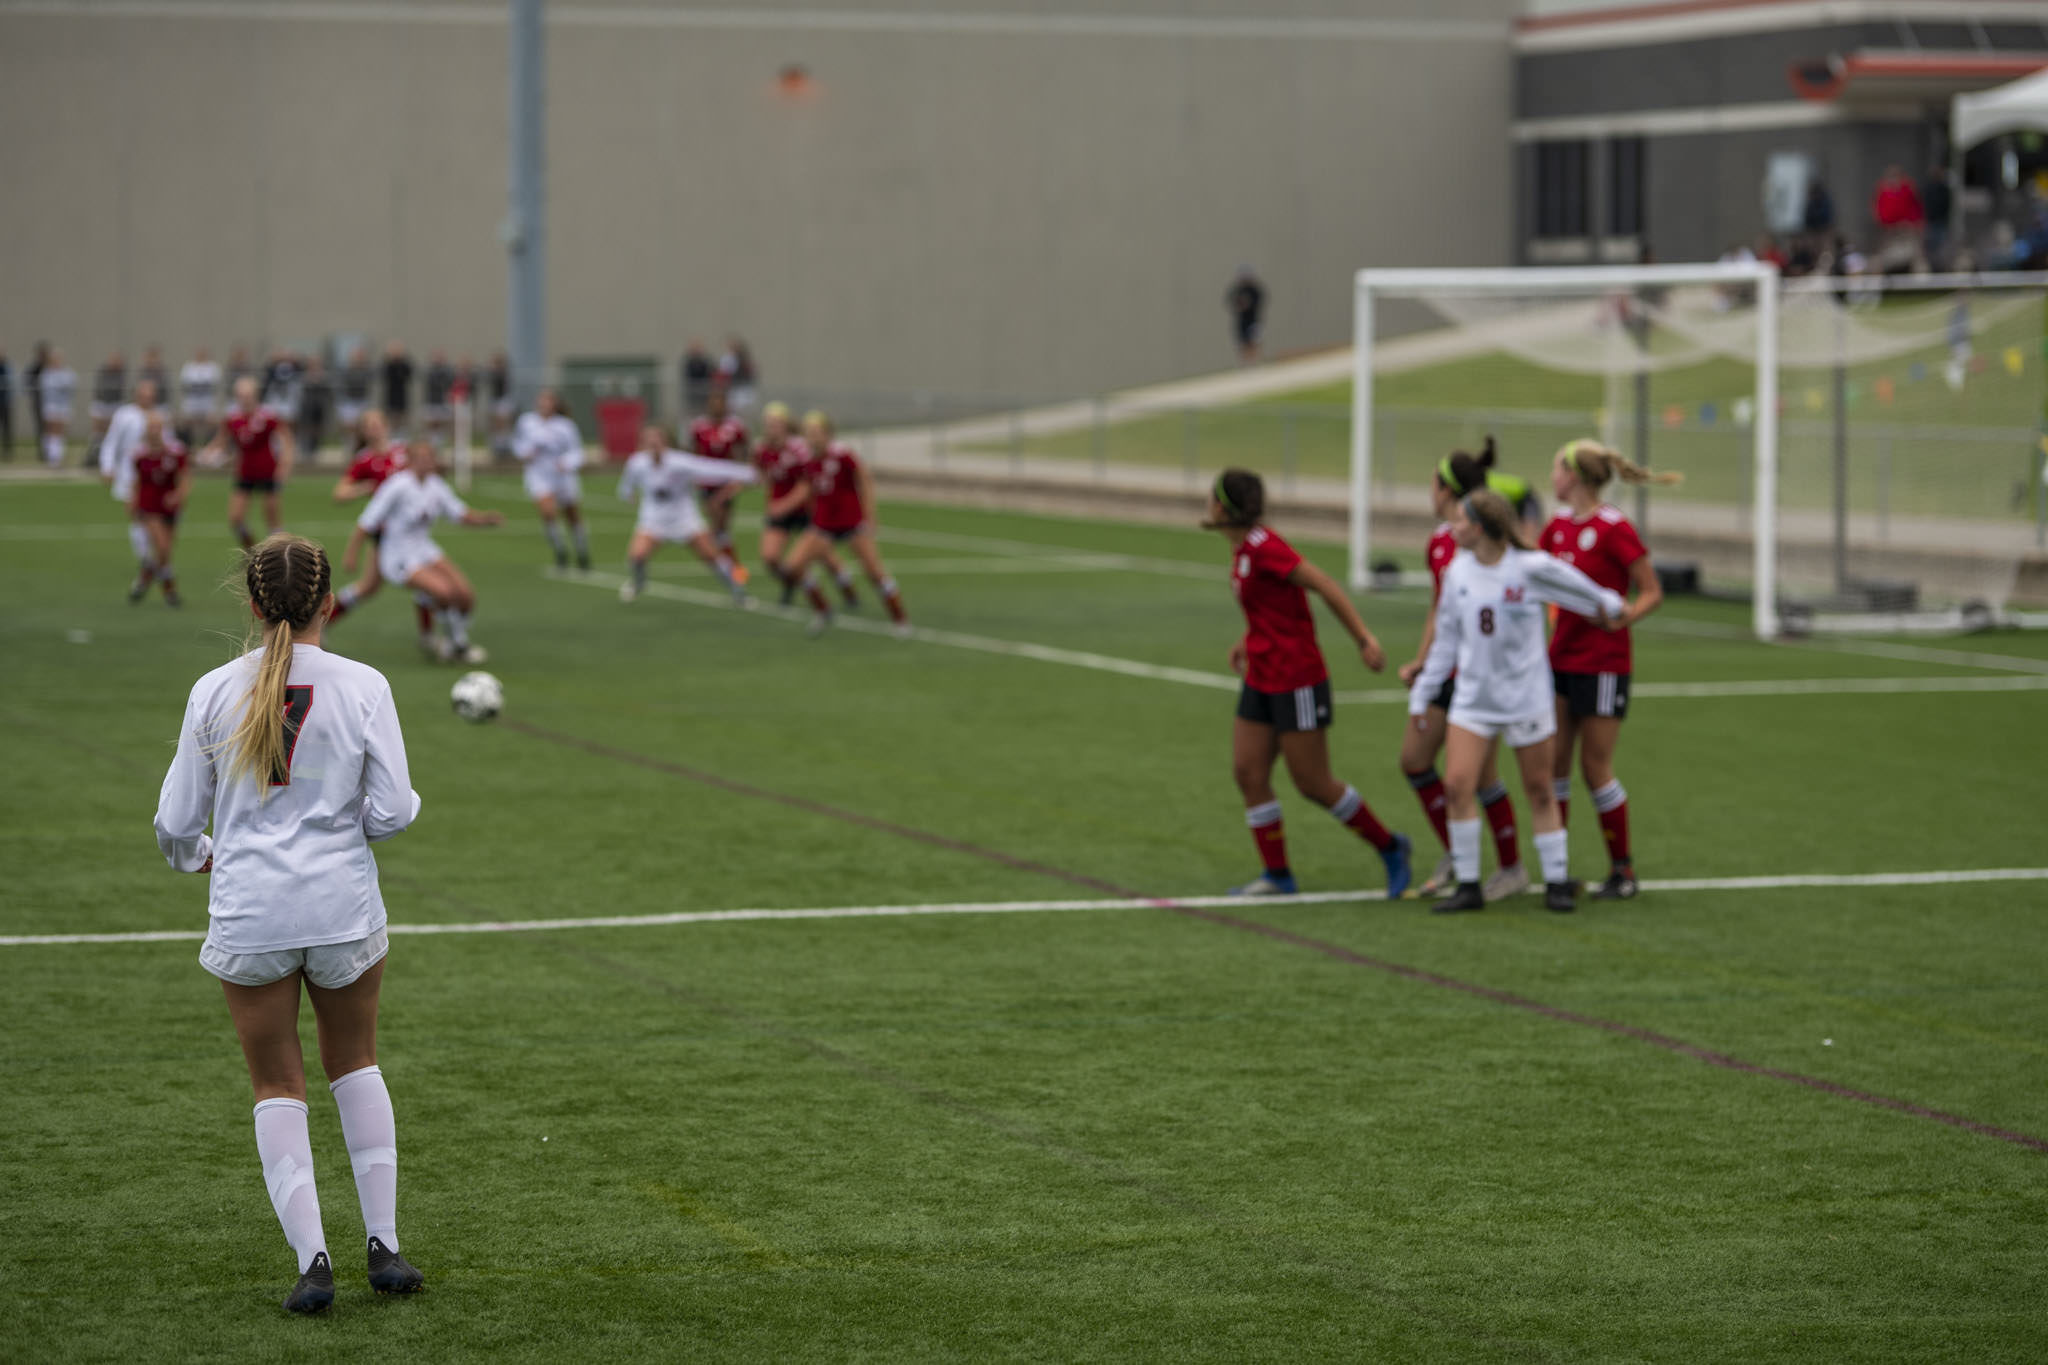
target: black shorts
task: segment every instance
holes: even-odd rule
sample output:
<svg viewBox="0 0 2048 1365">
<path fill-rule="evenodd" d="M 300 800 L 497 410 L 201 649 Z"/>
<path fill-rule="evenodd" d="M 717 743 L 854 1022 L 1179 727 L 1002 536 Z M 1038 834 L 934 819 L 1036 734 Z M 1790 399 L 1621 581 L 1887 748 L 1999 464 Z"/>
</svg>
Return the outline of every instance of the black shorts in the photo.
<svg viewBox="0 0 2048 1365">
<path fill-rule="evenodd" d="M 779 517 L 772 516 L 765 519 L 765 528 L 782 531 L 792 535 L 799 534 L 810 526 L 810 517 L 807 509 L 800 509 Z"/>
<path fill-rule="evenodd" d="M 1235 715 L 1240 719 L 1267 725 L 1280 732 L 1304 732 L 1328 728 L 1334 721 L 1331 688 L 1327 679 L 1313 686 L 1278 692 L 1263 692 L 1246 685 L 1241 688 Z"/>
<path fill-rule="evenodd" d="M 1631 673 L 1584 673 L 1554 672 L 1554 689 L 1557 696 L 1567 699 L 1569 716 L 1576 719 L 1594 717 L 1625 719 L 1627 713 Z"/>
<path fill-rule="evenodd" d="M 273 494 L 279 490 L 276 478 L 260 479 L 246 479 L 238 477 L 233 485 L 237 492 Z"/>
<path fill-rule="evenodd" d="M 1455 691 L 1456 678 L 1454 673 L 1450 678 L 1446 679 L 1429 703 L 1433 707 L 1448 712 L 1451 706 Z"/>
<path fill-rule="evenodd" d="M 834 544 L 841 544 L 860 533 L 863 528 L 860 524 L 852 527 L 836 528 L 811 527 Z"/>
<path fill-rule="evenodd" d="M 143 509 L 138 512 L 139 516 L 146 520 L 160 521 L 172 528 L 176 527 L 181 509 L 177 510 L 153 510 Z"/>
<path fill-rule="evenodd" d="M 1260 323 L 1258 319 L 1241 316 L 1235 320 L 1234 329 L 1239 345 L 1247 346 L 1257 343 L 1260 331 Z"/>
</svg>

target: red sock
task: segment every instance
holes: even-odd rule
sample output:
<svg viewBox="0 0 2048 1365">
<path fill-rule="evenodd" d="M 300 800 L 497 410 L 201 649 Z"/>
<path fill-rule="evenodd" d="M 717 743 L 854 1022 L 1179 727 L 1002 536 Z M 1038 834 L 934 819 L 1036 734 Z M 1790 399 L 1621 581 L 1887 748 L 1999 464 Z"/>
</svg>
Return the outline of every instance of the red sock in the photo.
<svg viewBox="0 0 2048 1365">
<path fill-rule="evenodd" d="M 419 632 L 424 635 L 432 633 L 434 626 L 434 615 L 431 609 L 423 604 L 415 603 L 416 615 Z"/>
<path fill-rule="evenodd" d="M 1406 775 L 1421 804 L 1425 814 L 1441 845 L 1448 849 L 1447 806 L 1445 791 L 1438 774 L 1433 769 Z"/>
<path fill-rule="evenodd" d="M 1497 783 L 1492 787 L 1480 793 L 1485 815 L 1494 836 L 1498 866 L 1504 869 L 1519 865 L 1519 847 L 1513 807 L 1505 784 Z"/>
<path fill-rule="evenodd" d="M 350 609 L 349 604 L 337 597 L 334 609 L 328 618 L 327 622 L 330 626 L 342 619 Z"/>
<path fill-rule="evenodd" d="M 806 585 L 805 589 L 808 600 L 815 611 L 822 615 L 829 614 L 830 610 L 830 605 L 824 595 L 815 584 L 811 583 Z"/>
<path fill-rule="evenodd" d="M 1393 836 L 1377 819 L 1371 810 L 1354 788 L 1347 785 L 1339 799 L 1330 809 L 1333 816 L 1379 850 L 1385 851 L 1393 842 Z"/>
<path fill-rule="evenodd" d="M 1266 872 L 1284 874 L 1289 871 L 1281 810 L 1279 801 L 1273 801 L 1246 809 L 1246 819 Z"/>
<path fill-rule="evenodd" d="M 1593 794 L 1594 801 L 1603 835 L 1612 863 L 1617 867 L 1629 867 L 1631 860 L 1628 820 L 1627 793 L 1617 778 L 1611 781 Z"/>
<path fill-rule="evenodd" d="M 884 597 L 885 606 L 892 620 L 898 623 L 902 623 L 907 619 L 900 592 L 892 588 L 885 592 Z"/>
</svg>

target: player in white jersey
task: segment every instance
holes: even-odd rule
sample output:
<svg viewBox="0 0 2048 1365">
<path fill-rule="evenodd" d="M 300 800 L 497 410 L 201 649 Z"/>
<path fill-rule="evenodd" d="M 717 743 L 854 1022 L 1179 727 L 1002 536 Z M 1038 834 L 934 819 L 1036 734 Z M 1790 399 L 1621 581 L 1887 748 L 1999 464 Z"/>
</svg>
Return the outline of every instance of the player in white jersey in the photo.
<svg viewBox="0 0 2048 1365">
<path fill-rule="evenodd" d="M 524 467 L 524 488 L 539 512 L 559 569 L 568 567 L 569 549 L 556 522 L 559 515 L 569 521 L 579 569 L 591 568 L 587 529 L 580 514 L 581 488 L 578 472 L 585 458 L 582 437 L 554 389 L 544 389 L 537 395 L 535 410 L 520 416 L 513 432 L 512 450 Z"/>
<path fill-rule="evenodd" d="M 662 542 L 687 544 L 729 589 L 736 605 L 747 606 L 747 573 L 714 538 L 694 496 L 700 486 L 746 485 L 757 481 L 759 475 L 749 466 L 733 461 L 693 456 L 673 447 L 666 430 L 651 424 L 642 431 L 642 447 L 626 461 L 618 488 L 620 499 L 638 502 L 636 525 L 628 548 L 629 578 L 619 588 L 621 602 L 633 602 L 645 589 L 648 561 Z"/>
<path fill-rule="evenodd" d="M 98 471 L 114 497 L 129 512 L 129 540 L 138 565 L 138 575 L 130 591 L 130 601 L 139 600 L 156 577 L 156 567 L 150 535 L 135 507 L 135 456 L 141 446 L 149 416 L 157 411 L 158 391 L 154 380 L 144 379 L 137 382 L 132 401 L 122 404 L 112 412 L 98 451 Z"/>
<path fill-rule="evenodd" d="M 1514 750 L 1522 774 L 1549 910 L 1570 912 L 1576 905 L 1569 879 L 1566 840 L 1551 779 L 1551 747 L 1556 724 L 1542 603 L 1553 603 L 1612 627 L 1627 607 L 1620 595 L 1599 586 L 1577 569 L 1532 548 L 1511 503 L 1497 492 L 1482 488 L 1459 500 L 1451 524 L 1459 551 L 1442 577 L 1435 619 L 1435 636 L 1423 668 L 1412 683 L 1408 709 L 1415 724 L 1423 724 L 1432 701 L 1455 670 L 1457 685 L 1449 708 L 1444 777 L 1457 890 L 1434 907 L 1436 914 L 1478 910 L 1486 903 L 1479 879 L 1481 834 L 1477 793 L 1481 774 L 1501 738 Z"/>
<path fill-rule="evenodd" d="M 416 440 L 409 445 L 407 464 L 385 479 L 359 518 L 343 559 L 344 571 L 354 573 L 363 542 L 375 535 L 380 573 L 385 580 L 404 584 L 429 599 L 447 637 L 435 650 L 441 660 L 477 664 L 485 661 L 485 652 L 468 639 L 468 623 L 475 606 L 475 590 L 467 578 L 432 539 L 431 529 L 438 520 L 452 520 L 468 526 L 495 526 L 503 523 L 502 512 L 469 509 L 439 474 L 438 454 L 431 440 Z"/>
<path fill-rule="evenodd" d="M 211 442 L 218 420 L 220 399 L 222 392 L 222 373 L 220 365 L 211 359 L 207 347 L 201 346 L 195 350 L 193 358 L 182 367 L 179 375 L 178 434 L 186 445 L 195 448 Z"/>
<path fill-rule="evenodd" d="M 315 1011 L 321 1057 L 352 1163 L 366 1227 L 369 1280 L 378 1292 L 409 1293 L 421 1288 L 421 1275 L 400 1256 L 395 1224 L 397 1170 L 393 1110 L 374 1048 L 387 916 L 370 845 L 407 829 L 420 809 L 389 684 L 376 670 L 324 652 L 321 629 L 333 604 L 327 555 L 314 543 L 279 532 L 247 552 L 243 575 L 263 646 L 202 677 L 191 692 L 155 820 L 158 847 L 179 872 L 211 873 L 208 931 L 199 961 L 221 981 L 253 1085 L 255 1134 L 264 1181 L 301 1273 L 284 1307 L 307 1314 L 331 1305 L 334 1289 L 314 1178 L 298 1017 L 302 986 Z"/>
<path fill-rule="evenodd" d="M 72 415 L 78 376 L 65 362 L 61 349 L 53 348 L 37 381 L 43 430 L 43 455 L 47 465 L 54 468 L 63 464 L 67 434 Z"/>
</svg>

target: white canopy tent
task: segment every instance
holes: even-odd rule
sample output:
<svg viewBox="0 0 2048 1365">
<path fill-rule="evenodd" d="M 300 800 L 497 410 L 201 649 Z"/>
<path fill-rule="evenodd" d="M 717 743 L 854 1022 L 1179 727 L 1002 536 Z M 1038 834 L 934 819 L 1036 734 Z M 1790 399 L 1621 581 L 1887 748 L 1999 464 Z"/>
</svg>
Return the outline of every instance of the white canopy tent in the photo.
<svg viewBox="0 0 2048 1365">
<path fill-rule="evenodd" d="M 2009 132 L 2032 129 L 2048 132 L 2048 68 L 2024 78 L 1990 90 L 1955 96 L 1952 105 L 1952 147 L 1956 155 L 1992 137 Z"/>
</svg>

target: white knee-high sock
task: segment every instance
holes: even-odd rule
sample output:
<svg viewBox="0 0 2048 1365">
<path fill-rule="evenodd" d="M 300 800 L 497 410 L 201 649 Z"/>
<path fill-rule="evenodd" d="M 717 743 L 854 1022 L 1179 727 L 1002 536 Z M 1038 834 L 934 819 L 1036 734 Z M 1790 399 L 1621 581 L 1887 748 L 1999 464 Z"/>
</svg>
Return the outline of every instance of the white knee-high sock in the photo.
<svg viewBox="0 0 2048 1365">
<path fill-rule="evenodd" d="M 132 550 L 140 564 L 147 566 L 153 563 L 153 551 L 147 530 L 139 523 L 131 520 L 128 524 L 128 535 Z"/>
<path fill-rule="evenodd" d="M 367 1236 L 379 1238 L 392 1251 L 400 1250 L 395 1228 L 397 1174 L 394 1114 L 388 1091 L 379 1066 L 372 1065 L 349 1073 L 329 1084 L 339 1110 L 344 1137 L 352 1164 Z"/>
<path fill-rule="evenodd" d="M 1569 881 L 1567 837 L 1566 830 L 1560 829 L 1546 833 L 1537 833 L 1533 839 L 1546 885 Z"/>
<path fill-rule="evenodd" d="M 56 434 L 46 434 L 44 441 L 44 456 L 46 463 L 52 466 L 61 465 L 64 454 L 64 439 Z"/>
<path fill-rule="evenodd" d="M 567 555 L 567 547 L 557 522 L 550 520 L 543 522 L 544 533 L 552 549 L 557 556 Z"/>
<path fill-rule="evenodd" d="M 316 1255 L 326 1250 L 316 1189 L 308 1128 L 308 1107 L 303 1101 L 276 1097 L 255 1105 L 254 1118 L 258 1151 L 268 1192 L 284 1233 L 297 1254 L 301 1273 L 310 1268 Z"/>
<path fill-rule="evenodd" d="M 468 614 L 457 610 L 451 607 L 441 610 L 441 617 L 451 643 L 459 649 L 468 646 Z"/>
<path fill-rule="evenodd" d="M 577 555 L 582 558 L 589 558 L 589 544 L 587 524 L 580 520 L 574 525 L 573 532 L 574 543 Z"/>
<path fill-rule="evenodd" d="M 1481 863 L 1481 820 L 1475 819 L 1447 821 L 1451 853 L 1458 883 L 1479 882 Z"/>
</svg>

